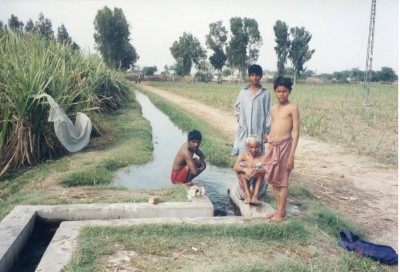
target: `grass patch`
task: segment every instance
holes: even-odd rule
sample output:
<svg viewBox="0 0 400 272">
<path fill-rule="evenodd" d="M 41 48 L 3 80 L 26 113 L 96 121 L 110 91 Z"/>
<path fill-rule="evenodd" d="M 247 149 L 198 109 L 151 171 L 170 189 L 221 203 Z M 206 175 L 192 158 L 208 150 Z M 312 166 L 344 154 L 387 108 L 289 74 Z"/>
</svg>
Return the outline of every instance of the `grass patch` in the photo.
<svg viewBox="0 0 400 272">
<path fill-rule="evenodd" d="M 102 169 L 95 169 L 94 171 L 80 172 L 76 172 L 71 174 L 60 183 L 68 187 L 79 186 L 98 185 L 109 184 L 111 181 L 113 177 L 113 173 L 112 173 L 108 170 L 104 168 Z"/>
<path fill-rule="evenodd" d="M 65 271 L 102 271 L 111 265 L 105 259 L 119 252 L 123 252 L 125 257 L 130 253 L 133 258 L 124 265 L 145 271 L 283 271 L 389 271 L 392 267 L 384 266 L 365 257 L 360 257 L 356 254 L 342 250 L 335 245 L 322 244 L 314 238 L 298 219 L 290 219 L 280 225 L 266 222 L 239 224 L 209 225 L 177 224 L 145 224 L 133 226 L 109 227 L 86 227 L 80 232 L 77 250 L 71 261 L 67 266 Z M 118 265 L 114 265 L 112 269 L 118 269 Z"/>
<path fill-rule="evenodd" d="M 291 197 L 303 199 L 312 199 L 313 197 L 312 193 L 306 188 L 298 185 L 296 184 L 291 184 L 288 190 Z"/>
<path fill-rule="evenodd" d="M 77 267 L 81 271 L 97 271 L 101 266 L 101 256 L 115 252 L 115 244 L 121 245 L 125 250 L 136 251 L 139 255 L 132 265 L 145 271 L 166 270 L 176 270 L 179 266 L 182 271 L 192 271 L 193 261 L 178 258 L 172 261 L 174 255 L 186 249 L 197 248 L 200 255 L 204 256 L 217 267 L 226 264 L 227 252 L 232 259 L 243 258 L 242 251 L 249 251 L 251 247 L 254 252 L 263 252 L 278 242 L 289 241 L 293 244 L 305 243 L 308 234 L 298 221 L 293 221 L 281 225 L 262 223 L 255 223 L 239 225 L 209 225 L 175 224 L 142 225 L 127 227 L 86 227 L 80 234 L 77 252 L 65 271 L 76 271 Z M 257 254 L 260 261 L 264 258 L 263 254 Z M 158 258 L 157 262 L 147 256 L 153 256 Z M 207 269 L 214 267 L 210 265 Z M 295 233 L 296 235 L 289 235 Z"/>
<path fill-rule="evenodd" d="M 345 230 L 350 229 L 362 236 L 362 231 L 347 219 L 341 215 L 334 212 L 328 208 L 320 202 L 314 204 L 309 206 L 312 211 L 311 215 L 308 219 L 309 223 L 313 225 L 318 229 L 324 233 L 332 237 L 336 237 L 341 231 Z"/>
</svg>

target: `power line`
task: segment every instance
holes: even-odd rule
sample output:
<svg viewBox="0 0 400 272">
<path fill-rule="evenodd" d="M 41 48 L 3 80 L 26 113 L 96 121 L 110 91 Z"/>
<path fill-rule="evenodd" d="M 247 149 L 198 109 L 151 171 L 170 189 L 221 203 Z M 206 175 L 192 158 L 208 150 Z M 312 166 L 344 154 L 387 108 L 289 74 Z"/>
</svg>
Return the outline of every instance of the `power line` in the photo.
<svg viewBox="0 0 400 272">
<path fill-rule="evenodd" d="M 374 34 L 375 23 L 376 9 L 376 0 L 372 0 L 371 8 L 370 23 L 369 32 L 368 43 L 366 59 L 365 75 L 364 80 L 364 94 L 363 92 L 364 104 L 366 106 L 370 104 L 370 94 L 372 67 L 373 56 Z"/>
</svg>

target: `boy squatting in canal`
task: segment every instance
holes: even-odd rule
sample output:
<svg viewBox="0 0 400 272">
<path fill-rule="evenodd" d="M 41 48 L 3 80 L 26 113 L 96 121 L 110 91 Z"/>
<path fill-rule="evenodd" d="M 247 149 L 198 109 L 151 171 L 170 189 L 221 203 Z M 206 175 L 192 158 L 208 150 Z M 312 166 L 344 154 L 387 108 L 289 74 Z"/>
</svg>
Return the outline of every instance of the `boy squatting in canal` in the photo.
<svg viewBox="0 0 400 272">
<path fill-rule="evenodd" d="M 239 183 L 237 187 L 236 194 L 238 198 L 244 200 L 244 204 L 248 204 L 259 205 L 259 199 L 265 192 L 266 188 L 266 184 L 264 180 L 265 174 L 266 173 L 265 169 L 261 167 L 263 159 L 265 153 L 261 151 L 261 147 L 262 143 L 258 135 L 253 134 L 246 138 L 246 144 L 247 152 L 239 154 L 239 155 L 233 169 L 237 174 Z"/>
<path fill-rule="evenodd" d="M 268 184 L 272 184 L 275 198 L 278 207 L 277 212 L 267 215 L 268 219 L 275 222 L 279 222 L 286 218 L 286 204 L 288 193 L 288 181 L 291 170 L 294 168 L 294 156 L 299 138 L 299 110 L 297 106 L 289 101 L 288 98 L 292 89 L 292 83 L 291 79 L 283 77 L 278 77 L 274 83 L 274 92 L 279 103 L 271 108 L 271 128 L 268 139 L 268 144 L 262 165 L 266 172 L 265 178 Z"/>
<path fill-rule="evenodd" d="M 187 142 L 184 143 L 178 152 L 174 160 L 171 175 L 171 180 L 173 184 L 182 183 L 189 186 L 193 185 L 192 180 L 206 169 L 205 156 L 200 148 L 202 137 L 201 133 L 197 130 L 193 130 L 189 132 Z M 195 154 L 200 158 L 193 158 Z"/>
</svg>

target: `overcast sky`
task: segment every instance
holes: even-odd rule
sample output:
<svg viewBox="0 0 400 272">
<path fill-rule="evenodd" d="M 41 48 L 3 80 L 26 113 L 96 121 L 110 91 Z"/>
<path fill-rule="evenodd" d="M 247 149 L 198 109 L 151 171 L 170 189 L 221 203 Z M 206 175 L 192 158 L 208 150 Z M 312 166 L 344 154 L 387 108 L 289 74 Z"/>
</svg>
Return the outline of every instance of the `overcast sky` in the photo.
<svg viewBox="0 0 400 272">
<path fill-rule="evenodd" d="M 0 21 L 7 24 L 12 13 L 25 23 L 29 19 L 36 21 L 40 12 L 52 21 L 54 33 L 63 22 L 73 40 L 86 50 L 94 53 L 93 24 L 97 11 L 105 6 L 121 8 L 131 28 L 131 42 L 140 56 L 137 65 L 143 66 L 157 66 L 158 71 L 163 71 L 166 64 L 171 65 L 175 63 L 169 49 L 176 40 L 185 32 L 189 32 L 198 38 L 205 49 L 205 36 L 209 31 L 209 24 L 221 20 L 229 31 L 229 19 L 233 17 L 252 18 L 257 21 L 263 41 L 258 62 L 264 69 L 276 70 L 276 59 L 273 26 L 277 20 L 284 21 L 290 27 L 304 27 L 313 35 L 309 48 L 317 50 L 305 67 L 318 73 L 330 73 L 354 68 L 365 69 L 371 5 L 371 0 L 337 0 L 333 1 L 321 0 L 254 0 L 248 1 L 240 0 L 121 0 L 115 1 L 85 0 L 0 0 Z M 379 70 L 384 66 L 391 67 L 398 73 L 398 0 L 377 0 L 373 63 L 373 70 Z"/>
</svg>

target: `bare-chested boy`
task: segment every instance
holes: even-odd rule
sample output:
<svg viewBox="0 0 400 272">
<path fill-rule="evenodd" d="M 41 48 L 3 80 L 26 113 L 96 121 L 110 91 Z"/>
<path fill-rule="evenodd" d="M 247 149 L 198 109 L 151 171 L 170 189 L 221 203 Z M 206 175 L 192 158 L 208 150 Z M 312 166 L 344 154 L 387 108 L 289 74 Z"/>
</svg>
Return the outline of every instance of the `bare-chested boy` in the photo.
<svg viewBox="0 0 400 272">
<path fill-rule="evenodd" d="M 266 217 L 273 222 L 279 222 L 286 217 L 286 204 L 288 193 L 288 181 L 291 170 L 294 168 L 294 157 L 299 138 L 299 110 L 297 106 L 289 101 L 288 98 L 292 89 L 292 83 L 291 79 L 283 77 L 278 77 L 274 83 L 274 91 L 279 104 L 272 106 L 271 113 L 271 129 L 268 140 L 268 145 L 264 159 L 263 166 L 266 171 L 266 181 L 273 186 L 274 195 L 278 207 L 277 212 L 271 214 Z"/>
<path fill-rule="evenodd" d="M 187 142 L 182 145 L 175 158 L 172 169 L 171 176 L 171 180 L 173 184 L 182 183 L 189 186 L 193 184 L 192 180 L 202 172 L 206 169 L 205 157 L 203 153 L 200 148 L 202 137 L 201 133 L 197 130 L 193 130 L 189 132 Z M 200 158 L 193 158 L 195 154 Z"/>
<path fill-rule="evenodd" d="M 247 151 L 246 153 L 239 154 L 236 162 L 233 169 L 237 174 L 239 182 L 237 189 L 236 194 L 240 199 L 244 200 L 244 204 L 248 204 L 259 205 L 259 198 L 265 193 L 266 187 L 266 183 L 264 182 L 265 170 L 262 166 L 262 160 L 265 153 L 261 151 L 261 141 L 258 135 L 253 134 L 245 139 Z"/>
</svg>

